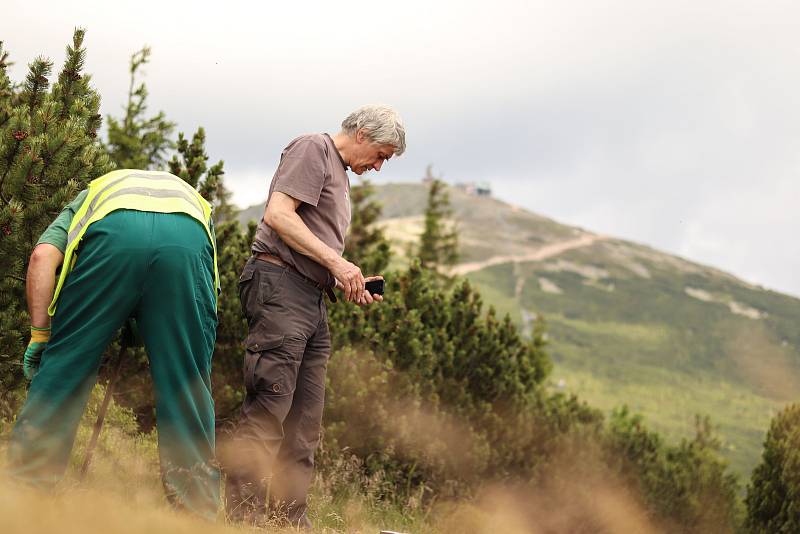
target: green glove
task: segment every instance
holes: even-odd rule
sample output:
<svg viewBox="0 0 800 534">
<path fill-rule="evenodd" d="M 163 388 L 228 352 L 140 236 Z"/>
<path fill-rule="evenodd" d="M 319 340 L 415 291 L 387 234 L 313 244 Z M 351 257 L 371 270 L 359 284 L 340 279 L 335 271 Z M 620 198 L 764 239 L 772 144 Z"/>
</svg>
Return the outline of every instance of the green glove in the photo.
<svg viewBox="0 0 800 534">
<path fill-rule="evenodd" d="M 38 369 L 41 360 L 41 356 L 47 346 L 50 335 L 50 328 L 43 328 L 31 327 L 31 339 L 24 354 L 23 361 L 23 371 L 25 376 L 28 380 L 32 380 Z"/>
</svg>

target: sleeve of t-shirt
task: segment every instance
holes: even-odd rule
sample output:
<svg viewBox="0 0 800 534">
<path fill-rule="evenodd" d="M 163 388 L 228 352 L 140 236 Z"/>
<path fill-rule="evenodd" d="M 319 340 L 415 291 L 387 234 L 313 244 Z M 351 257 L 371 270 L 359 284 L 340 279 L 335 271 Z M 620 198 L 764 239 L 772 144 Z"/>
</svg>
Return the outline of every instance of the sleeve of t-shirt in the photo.
<svg viewBox="0 0 800 534">
<path fill-rule="evenodd" d="M 275 185 L 273 191 L 278 191 L 316 207 L 325 182 L 326 157 L 323 141 L 309 137 L 300 139 L 290 146 L 285 152 L 282 159 L 275 177 Z"/>
<path fill-rule="evenodd" d="M 57 217 L 47 228 L 41 235 L 36 245 L 44 243 L 50 244 L 54 246 L 64 253 L 66 249 L 68 233 L 68 229 L 75 214 L 83 203 L 88 193 L 88 190 L 82 190 L 70 203 L 65 206 Z"/>
</svg>

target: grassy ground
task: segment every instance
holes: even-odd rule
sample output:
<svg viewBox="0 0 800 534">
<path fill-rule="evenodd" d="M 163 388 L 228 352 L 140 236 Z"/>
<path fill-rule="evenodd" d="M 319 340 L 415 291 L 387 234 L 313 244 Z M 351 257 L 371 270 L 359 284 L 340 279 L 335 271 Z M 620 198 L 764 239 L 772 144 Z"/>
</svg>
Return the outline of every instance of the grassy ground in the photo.
<svg viewBox="0 0 800 534">
<path fill-rule="evenodd" d="M 751 393 L 734 384 L 709 378 L 677 376 L 667 371 L 647 368 L 630 370 L 628 379 L 623 382 L 604 373 L 575 367 L 562 363 L 556 363 L 552 376 L 555 383 L 563 379 L 565 391 L 574 392 L 594 406 L 608 412 L 625 403 L 635 412 L 644 414 L 647 425 L 660 432 L 672 443 L 693 436 L 695 431 L 695 414 L 709 415 L 722 441 L 722 454 L 729 460 L 734 470 L 744 482 L 760 458 L 762 444 L 770 420 L 784 404 Z"/>
</svg>

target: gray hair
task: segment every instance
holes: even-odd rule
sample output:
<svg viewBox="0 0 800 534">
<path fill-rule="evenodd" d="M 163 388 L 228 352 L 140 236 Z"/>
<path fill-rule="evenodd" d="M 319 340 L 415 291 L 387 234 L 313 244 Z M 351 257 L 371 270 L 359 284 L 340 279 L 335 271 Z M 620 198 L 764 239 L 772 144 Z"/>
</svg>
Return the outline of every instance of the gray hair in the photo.
<svg viewBox="0 0 800 534">
<path fill-rule="evenodd" d="M 364 129 L 367 139 L 374 143 L 392 145 L 395 149 L 395 155 L 401 156 L 406 149 L 404 125 L 399 115 L 391 107 L 384 105 L 366 105 L 351 113 L 342 123 L 342 130 L 349 135 L 355 135 L 359 129 Z"/>
</svg>

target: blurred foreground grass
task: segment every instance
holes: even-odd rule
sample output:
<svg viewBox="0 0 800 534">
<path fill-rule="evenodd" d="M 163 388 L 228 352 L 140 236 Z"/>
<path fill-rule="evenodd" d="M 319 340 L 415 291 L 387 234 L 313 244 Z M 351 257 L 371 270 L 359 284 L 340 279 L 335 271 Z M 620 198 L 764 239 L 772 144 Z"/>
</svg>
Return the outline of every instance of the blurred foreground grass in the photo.
<svg viewBox="0 0 800 534">
<path fill-rule="evenodd" d="M 53 492 L 44 493 L 13 483 L 5 473 L 7 444 L 13 421 L 0 421 L 0 533 L 51 534 L 85 534 L 91 532 L 116 533 L 187 533 L 198 534 L 256 532 L 254 528 L 225 524 L 221 512 L 217 523 L 209 523 L 174 510 L 166 503 L 159 478 L 157 433 L 138 434 L 133 413 L 112 403 L 86 481 L 79 484 L 78 475 L 104 389 L 98 385 L 94 391 L 80 427 L 70 465 L 64 479 Z M 505 488 L 493 488 L 471 501 L 433 503 L 428 506 L 407 506 L 382 500 L 365 490 L 371 481 L 352 482 L 351 462 L 342 457 L 329 465 L 324 476 L 317 475 L 312 490 L 310 516 L 317 532 L 326 534 L 343 533 L 377 533 L 383 529 L 409 533 L 441 533 L 464 532 L 494 534 L 498 532 L 510 533 L 569 532 L 568 520 L 564 530 L 540 530 L 539 518 L 533 521 L 525 515 L 532 509 L 519 501 L 521 496 Z M 556 506 L 542 522 L 561 521 L 562 512 Z M 296 532 L 292 529 L 268 527 L 265 531 L 281 533 Z M 542 502 L 543 496 L 537 496 L 530 502 Z M 634 512 L 633 521 L 639 521 Z"/>
<path fill-rule="evenodd" d="M 156 431 L 146 434 L 137 433 L 133 414 L 112 402 L 86 482 L 78 483 L 78 475 L 104 389 L 98 385 L 94 391 L 80 427 L 67 474 L 56 490 L 46 494 L 12 483 L 5 474 L 7 441 L 14 422 L 2 421 L 0 451 L 0 530 L 4 533 L 53 533 L 124 532 L 173 533 L 190 532 L 194 534 L 255 531 L 251 528 L 225 524 L 221 513 L 215 525 L 175 511 L 166 502 L 160 482 Z M 341 487 L 336 480 L 317 478 L 314 484 L 310 515 L 318 533 L 356 532 L 377 533 L 382 527 L 408 532 L 437 532 L 436 527 L 426 524 L 423 512 L 411 513 L 396 506 L 369 499 L 360 495 L 357 487 Z M 271 528 L 272 532 L 294 532 L 290 529 Z"/>
</svg>

